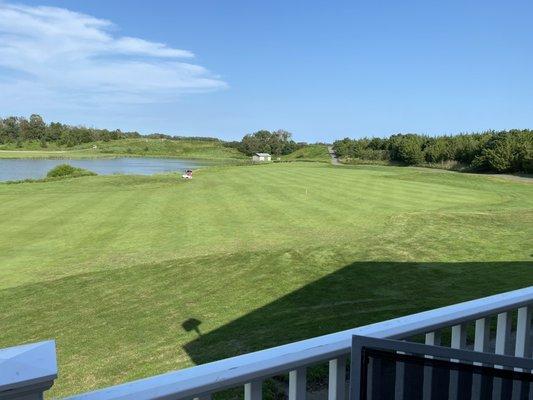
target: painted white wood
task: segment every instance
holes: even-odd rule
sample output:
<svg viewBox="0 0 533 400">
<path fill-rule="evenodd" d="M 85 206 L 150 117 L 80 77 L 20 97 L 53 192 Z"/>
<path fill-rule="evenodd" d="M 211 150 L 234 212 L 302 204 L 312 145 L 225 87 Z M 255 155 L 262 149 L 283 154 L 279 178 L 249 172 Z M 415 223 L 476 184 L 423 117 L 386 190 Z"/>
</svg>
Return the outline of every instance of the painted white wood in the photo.
<svg viewBox="0 0 533 400">
<path fill-rule="evenodd" d="M 25 400 L 39 400 L 43 399 L 43 393 L 52 386 L 57 375 L 57 368 L 55 342 L 51 340 L 0 349 L 0 399 Z"/>
<path fill-rule="evenodd" d="M 512 320 L 511 313 L 507 311 L 498 314 L 497 319 L 496 339 L 495 346 L 495 353 L 498 354 L 508 355 L 511 354 L 511 334 Z M 495 378 L 493 384 L 493 391 L 492 395 L 493 399 L 497 400 L 501 398 L 502 392 L 502 380 L 498 378 Z M 496 368 L 502 368 L 501 366 L 495 365 Z"/>
<path fill-rule="evenodd" d="M 518 309 L 517 320 L 516 340 L 515 345 L 515 356 L 522 357 L 531 357 L 531 343 L 530 339 L 531 321 L 532 316 L 533 306 L 526 306 Z"/>
<path fill-rule="evenodd" d="M 450 348 L 463 349 L 466 347 L 466 335 L 467 333 L 465 324 L 458 324 L 460 325 L 456 325 L 452 326 L 451 344 Z"/>
<path fill-rule="evenodd" d="M 533 286 L 526 288 L 436 309 L 318 337 L 218 361 L 106 388 L 92 392 L 77 395 L 70 398 L 77 400 L 147 400 L 155 397 L 168 400 L 194 397 L 200 393 L 208 393 L 242 385 L 255 379 L 260 379 L 319 362 L 325 362 L 336 357 L 350 354 L 352 335 L 363 335 L 381 338 L 403 339 L 415 335 L 474 320 L 524 306 L 533 302 Z"/>
<path fill-rule="evenodd" d="M 509 355 L 511 352 L 511 326 L 512 320 L 510 312 L 505 312 L 498 314 L 497 319 L 496 339 L 495 346 L 495 353 L 498 354 Z"/>
<path fill-rule="evenodd" d="M 475 321 L 475 327 L 474 351 L 487 352 L 489 347 L 490 339 L 490 318 L 482 318 Z"/>
<path fill-rule="evenodd" d="M 487 352 L 489 347 L 490 337 L 490 318 L 482 318 L 475 321 L 475 327 L 474 351 L 483 352 Z M 472 387 L 471 400 L 482 400 L 481 395 L 481 391 L 482 377 L 478 374 L 474 374 L 472 377 Z M 481 365 L 481 363 L 473 363 L 477 365 Z"/>
<path fill-rule="evenodd" d="M 328 395 L 328 400 L 345 400 L 346 394 L 346 356 L 341 356 L 329 361 L 329 372 Z"/>
<path fill-rule="evenodd" d="M 262 400 L 262 381 L 260 380 L 256 380 L 245 384 L 244 391 L 244 396 L 245 400 Z"/>
<path fill-rule="evenodd" d="M 307 368 L 303 367 L 289 372 L 289 400 L 306 400 L 306 369 Z"/>
<path fill-rule="evenodd" d="M 423 400 L 430 400 L 432 396 L 431 393 L 432 386 L 433 368 L 428 366 L 424 367 Z M 432 332 L 426 333 L 425 338 L 425 344 L 429 345 L 433 345 L 440 346 L 441 344 L 441 332 L 439 331 Z M 431 355 L 426 357 L 431 358 Z"/>
<path fill-rule="evenodd" d="M 514 356 L 525 358 L 523 357 L 531 357 L 531 347 L 530 338 L 531 320 L 533 307 L 529 306 L 518 308 L 517 317 L 516 335 Z M 521 386 L 520 382 L 513 382 L 513 389 L 512 400 L 517 400 L 521 398 Z M 516 370 L 521 371 L 521 368 Z"/>
<path fill-rule="evenodd" d="M 466 348 L 466 335 L 467 333 L 465 324 L 453 325 L 452 327 L 451 344 L 451 348 L 462 349 Z M 458 398 L 459 394 L 459 376 L 458 371 L 450 371 L 449 392 L 449 399 L 454 400 Z M 451 360 L 454 361 L 460 361 L 458 360 Z"/>
</svg>

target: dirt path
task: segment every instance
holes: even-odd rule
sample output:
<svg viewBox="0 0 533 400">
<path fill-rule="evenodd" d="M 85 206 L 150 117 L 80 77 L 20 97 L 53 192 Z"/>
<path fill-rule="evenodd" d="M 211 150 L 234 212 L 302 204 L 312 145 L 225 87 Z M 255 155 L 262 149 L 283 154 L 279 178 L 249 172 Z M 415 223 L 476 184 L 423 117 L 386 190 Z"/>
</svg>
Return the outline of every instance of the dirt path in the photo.
<svg viewBox="0 0 533 400">
<path fill-rule="evenodd" d="M 328 151 L 331 157 L 331 163 L 334 165 L 341 165 L 341 164 L 332 146 L 328 146 Z"/>
</svg>

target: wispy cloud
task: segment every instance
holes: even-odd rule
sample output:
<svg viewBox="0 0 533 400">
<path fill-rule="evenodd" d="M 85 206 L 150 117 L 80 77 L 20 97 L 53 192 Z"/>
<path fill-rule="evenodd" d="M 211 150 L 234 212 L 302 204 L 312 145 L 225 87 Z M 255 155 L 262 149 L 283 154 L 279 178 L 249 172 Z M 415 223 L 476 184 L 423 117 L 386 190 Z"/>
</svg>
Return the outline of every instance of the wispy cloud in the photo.
<svg viewBox="0 0 533 400">
<path fill-rule="evenodd" d="M 205 68 L 190 61 L 195 55 L 190 51 L 173 48 L 165 44 L 149 41 L 139 38 L 116 35 L 117 29 L 111 21 L 56 7 L 35 7 L 6 3 L 0 2 L 0 105 L 15 101 L 37 104 L 43 101 L 53 101 L 57 105 L 93 106 L 97 105 L 149 103 L 170 101 L 185 93 L 217 90 L 227 86 L 225 82 Z"/>
</svg>

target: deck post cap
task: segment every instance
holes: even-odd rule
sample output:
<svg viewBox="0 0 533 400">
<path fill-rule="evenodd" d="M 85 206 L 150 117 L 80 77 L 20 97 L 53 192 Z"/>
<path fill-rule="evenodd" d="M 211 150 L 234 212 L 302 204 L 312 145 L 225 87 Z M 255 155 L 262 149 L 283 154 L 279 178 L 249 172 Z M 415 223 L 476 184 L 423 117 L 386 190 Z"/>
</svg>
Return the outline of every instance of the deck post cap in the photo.
<svg viewBox="0 0 533 400">
<path fill-rule="evenodd" d="M 0 349 L 0 399 L 15 399 L 20 398 L 35 399 L 42 398 L 42 393 L 47 390 L 52 386 L 57 375 L 57 367 L 55 341 L 51 340 Z"/>
</svg>

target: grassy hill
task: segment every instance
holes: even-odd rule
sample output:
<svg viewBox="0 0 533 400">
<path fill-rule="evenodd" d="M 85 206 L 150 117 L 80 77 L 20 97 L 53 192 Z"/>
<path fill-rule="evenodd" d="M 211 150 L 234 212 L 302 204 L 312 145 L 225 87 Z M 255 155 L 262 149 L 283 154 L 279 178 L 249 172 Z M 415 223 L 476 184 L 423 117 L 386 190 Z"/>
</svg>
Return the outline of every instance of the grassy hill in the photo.
<svg viewBox="0 0 533 400">
<path fill-rule="evenodd" d="M 330 163 L 331 159 L 326 145 L 316 144 L 312 144 L 299 149 L 292 153 L 282 157 L 282 160 L 291 161 L 312 161 L 325 162 Z"/>
<path fill-rule="evenodd" d="M 50 144 L 48 148 L 42 149 L 37 141 L 24 143 L 22 148 L 17 148 L 14 144 L 0 146 L 0 158 L 90 158 L 99 157 L 124 156 L 176 157 L 194 159 L 225 160 L 242 160 L 248 158 L 235 149 L 223 146 L 222 142 L 206 140 L 175 140 L 143 139 L 124 139 L 105 142 L 93 142 L 69 148 Z"/>
<path fill-rule="evenodd" d="M 50 394 L 59 396 L 121 382 L 240 353 L 533 284 L 531 242 L 533 235 L 533 185 L 490 177 L 397 167 L 335 167 L 319 163 L 283 163 L 240 167 L 214 167 L 200 170 L 192 181 L 181 181 L 177 175 L 137 176 L 98 176 L 42 183 L 0 184 L 0 305 L 0 347 L 52 338 L 57 339 L 60 375 Z M 201 337 L 181 326 L 190 317 L 200 320 Z"/>
</svg>

